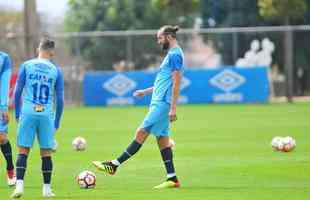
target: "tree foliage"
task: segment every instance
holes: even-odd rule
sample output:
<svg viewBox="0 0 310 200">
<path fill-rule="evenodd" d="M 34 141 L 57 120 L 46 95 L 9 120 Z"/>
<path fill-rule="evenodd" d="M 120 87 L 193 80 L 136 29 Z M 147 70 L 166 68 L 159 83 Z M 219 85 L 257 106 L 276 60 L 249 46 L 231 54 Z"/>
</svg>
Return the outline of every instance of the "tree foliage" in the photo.
<svg viewBox="0 0 310 200">
<path fill-rule="evenodd" d="M 69 10 L 65 18 L 65 30 L 69 32 L 94 31 L 126 30 L 147 29 L 157 29 L 161 26 L 167 24 L 179 25 L 183 27 L 190 27 L 193 23 L 200 0 L 146 0 L 142 1 L 132 0 L 93 0 L 89 1 L 79 0 L 69 0 Z M 134 62 L 137 68 L 145 67 L 150 63 L 150 59 L 152 60 L 156 59 L 147 56 L 158 49 L 154 38 L 141 38 L 137 37 L 127 38 L 125 35 L 120 37 L 90 38 L 77 38 L 70 40 L 70 46 L 74 51 L 78 45 L 80 52 L 84 59 L 90 62 L 95 69 L 111 69 L 113 63 L 121 60 L 132 59 L 126 61 Z M 130 52 L 126 47 L 127 43 L 133 47 L 136 56 L 129 56 Z M 146 47 L 148 47 L 148 52 L 145 52 Z"/>
<path fill-rule="evenodd" d="M 205 27 L 209 27 L 208 20 L 211 17 L 215 19 L 216 23 L 216 27 L 245 27 L 282 25 L 289 24 L 293 25 L 310 24 L 310 15 L 307 11 L 310 7 L 310 0 L 245 0 L 241 1 L 233 0 L 204 0 L 202 6 L 202 15 Z M 238 56 L 243 56 L 244 52 L 248 50 L 250 42 L 254 39 L 261 39 L 268 36 L 276 45 L 276 51 L 274 55 L 275 60 L 280 66 L 283 66 L 283 43 L 282 34 L 278 33 L 251 33 L 246 34 L 235 34 L 238 46 Z M 308 44 L 308 32 L 297 32 L 294 37 L 295 51 L 296 65 L 306 65 L 301 63 L 310 63 L 309 57 L 308 48 L 301 48 Z M 234 59 L 232 55 L 233 37 L 231 34 L 222 34 L 216 37 L 219 43 L 220 50 L 226 64 L 230 64 L 234 63 Z"/>
<path fill-rule="evenodd" d="M 258 0 L 244 0 L 240 1 L 234 0 L 205 0 L 203 2 L 201 11 L 205 28 L 210 27 L 209 21 L 212 17 L 216 22 L 215 27 L 244 27 L 266 25 L 266 21 L 259 15 L 257 3 Z M 222 55 L 223 63 L 227 65 L 231 65 L 235 63 L 237 57 L 243 56 L 244 52 L 249 48 L 249 44 L 251 40 L 258 36 L 255 34 L 233 34 L 229 33 L 227 34 L 219 34 L 213 37 L 217 42 L 218 49 Z M 233 55 L 234 40 L 238 44 L 237 51 L 237 55 Z"/>
<path fill-rule="evenodd" d="M 296 20 L 302 18 L 305 14 L 307 10 L 307 3 L 303 0 L 258 0 L 258 4 L 260 9 L 259 12 L 261 16 L 267 19 L 275 20 L 278 21 L 283 22 L 286 24 L 290 24 L 291 20 Z"/>
<path fill-rule="evenodd" d="M 258 13 L 257 0 L 244 0 L 240 1 L 234 0 L 204 0 L 202 4 L 201 11 L 204 22 L 205 27 L 209 27 L 208 19 L 213 17 L 216 22 L 216 27 L 236 27 L 253 26 L 262 25 L 262 20 Z"/>
</svg>

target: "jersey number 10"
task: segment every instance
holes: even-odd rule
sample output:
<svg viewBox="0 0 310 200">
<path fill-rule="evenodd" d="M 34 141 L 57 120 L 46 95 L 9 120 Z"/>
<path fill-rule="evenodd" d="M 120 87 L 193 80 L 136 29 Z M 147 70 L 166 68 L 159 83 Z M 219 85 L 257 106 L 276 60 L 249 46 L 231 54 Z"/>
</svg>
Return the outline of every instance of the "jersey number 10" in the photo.
<svg viewBox="0 0 310 200">
<path fill-rule="evenodd" d="M 32 85 L 33 89 L 33 101 L 35 102 L 39 101 L 40 104 L 46 104 L 48 102 L 49 92 L 50 92 L 49 90 L 49 86 L 44 84 L 42 84 L 36 83 Z"/>
</svg>

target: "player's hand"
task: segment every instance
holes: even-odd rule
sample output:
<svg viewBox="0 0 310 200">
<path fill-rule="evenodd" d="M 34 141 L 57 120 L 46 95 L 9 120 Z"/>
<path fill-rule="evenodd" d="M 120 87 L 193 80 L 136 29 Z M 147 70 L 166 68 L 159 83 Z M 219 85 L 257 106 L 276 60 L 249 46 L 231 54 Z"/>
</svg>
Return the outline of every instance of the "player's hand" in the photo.
<svg viewBox="0 0 310 200">
<path fill-rule="evenodd" d="M 171 107 L 170 111 L 169 112 L 169 118 L 170 122 L 173 122 L 177 120 L 176 109 L 176 107 Z"/>
<path fill-rule="evenodd" d="M 133 94 L 134 97 L 143 97 L 145 94 L 144 90 L 136 90 Z"/>
<path fill-rule="evenodd" d="M 9 113 L 6 111 L 1 113 L 3 121 L 5 121 L 7 124 L 9 121 Z"/>
</svg>

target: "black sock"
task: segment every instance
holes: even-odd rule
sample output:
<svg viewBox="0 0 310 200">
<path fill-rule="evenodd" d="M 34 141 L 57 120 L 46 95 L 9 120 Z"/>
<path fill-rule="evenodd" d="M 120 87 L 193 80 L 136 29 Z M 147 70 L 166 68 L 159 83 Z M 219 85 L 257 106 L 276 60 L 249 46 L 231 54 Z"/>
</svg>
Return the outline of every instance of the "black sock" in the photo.
<svg viewBox="0 0 310 200">
<path fill-rule="evenodd" d="M 173 155 L 171 147 L 167 147 L 167 148 L 161 150 L 161 155 L 164 162 L 167 174 L 168 175 L 173 175 L 167 179 L 170 180 L 171 180 L 176 182 L 177 180 L 177 176 L 176 178 L 175 171 L 173 161 Z"/>
<path fill-rule="evenodd" d="M 127 160 L 137 152 L 141 148 L 142 144 L 138 143 L 135 139 L 127 148 L 117 159 L 119 162 L 120 163 L 122 163 Z"/>
<path fill-rule="evenodd" d="M 1 144 L 1 150 L 6 160 L 7 164 L 7 170 L 13 170 L 14 168 L 12 156 L 12 150 L 10 142 L 7 140 L 8 141 L 3 144 Z"/>
<path fill-rule="evenodd" d="M 42 157 L 42 172 L 43 176 L 44 184 L 50 184 L 51 180 L 52 171 L 53 169 L 53 165 L 52 160 L 50 156 L 46 156 L 48 157 Z"/>
<path fill-rule="evenodd" d="M 174 177 L 167 178 L 167 182 L 168 181 L 178 182 L 178 180 L 176 176 L 172 176 Z"/>
<path fill-rule="evenodd" d="M 23 154 L 18 154 L 17 160 L 16 163 L 16 174 L 17 180 L 23 180 L 27 165 L 27 155 Z"/>
</svg>

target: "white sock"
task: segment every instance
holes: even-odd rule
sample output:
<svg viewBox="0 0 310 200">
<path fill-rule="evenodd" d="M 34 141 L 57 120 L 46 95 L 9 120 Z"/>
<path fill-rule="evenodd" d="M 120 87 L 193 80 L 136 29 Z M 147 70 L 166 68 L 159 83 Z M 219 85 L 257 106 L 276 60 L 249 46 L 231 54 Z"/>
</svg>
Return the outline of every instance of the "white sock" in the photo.
<svg viewBox="0 0 310 200">
<path fill-rule="evenodd" d="M 176 176 L 176 173 L 171 173 L 173 174 L 167 174 L 167 178 L 170 178 Z"/>
<path fill-rule="evenodd" d="M 119 166 L 121 163 L 116 159 L 115 159 L 111 161 L 111 163 L 117 166 Z"/>
<path fill-rule="evenodd" d="M 16 180 L 16 189 L 21 190 L 23 190 L 24 186 L 24 181 L 22 180 Z"/>
<path fill-rule="evenodd" d="M 46 190 L 50 190 L 51 189 L 51 185 L 49 184 L 43 184 L 43 188 Z"/>
</svg>

